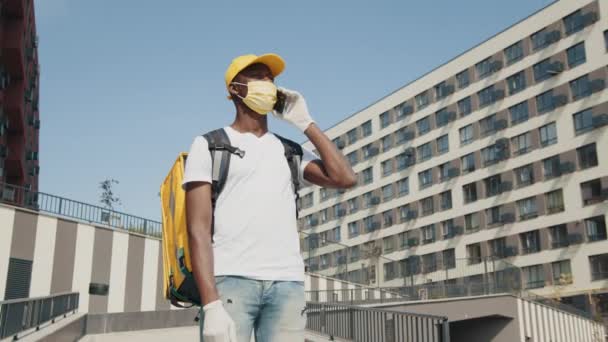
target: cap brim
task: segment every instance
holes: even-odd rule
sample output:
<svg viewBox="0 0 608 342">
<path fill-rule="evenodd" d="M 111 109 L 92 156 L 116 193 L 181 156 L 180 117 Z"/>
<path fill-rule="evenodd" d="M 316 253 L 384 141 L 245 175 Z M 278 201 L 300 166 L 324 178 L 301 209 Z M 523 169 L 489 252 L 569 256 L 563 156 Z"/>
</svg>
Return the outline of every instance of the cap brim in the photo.
<svg viewBox="0 0 608 342">
<path fill-rule="evenodd" d="M 270 53 L 268 54 L 261 55 L 250 62 L 248 66 L 253 64 L 260 63 L 264 64 L 264 65 L 268 66 L 274 78 L 278 76 L 278 75 L 282 73 L 285 67 L 285 61 L 277 54 Z"/>
</svg>

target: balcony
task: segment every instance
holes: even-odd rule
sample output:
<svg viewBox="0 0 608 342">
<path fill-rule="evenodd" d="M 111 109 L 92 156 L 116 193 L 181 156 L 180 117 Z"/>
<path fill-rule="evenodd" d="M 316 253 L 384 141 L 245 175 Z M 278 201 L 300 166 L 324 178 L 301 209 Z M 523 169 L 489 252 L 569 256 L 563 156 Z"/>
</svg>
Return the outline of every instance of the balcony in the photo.
<svg viewBox="0 0 608 342">
<path fill-rule="evenodd" d="M 9 70 L 10 74 L 12 80 L 23 80 L 25 77 L 25 42 L 23 33 L 24 31 L 24 21 L 18 20 L 4 20 L 3 45 L 4 43 L 3 59 L 6 69 Z M 2 11 L 6 11 L 5 7 Z"/>
<path fill-rule="evenodd" d="M 538 280 L 534 281 L 527 281 L 525 284 L 525 288 L 528 289 L 532 289 L 541 288 L 545 286 L 545 281 L 543 280 Z"/>
<path fill-rule="evenodd" d="M 6 176 L 10 178 L 21 180 L 25 177 L 26 168 L 25 155 L 25 141 L 23 135 L 18 135 L 16 136 L 10 136 L 8 144 L 8 156 L 5 161 Z"/>
</svg>

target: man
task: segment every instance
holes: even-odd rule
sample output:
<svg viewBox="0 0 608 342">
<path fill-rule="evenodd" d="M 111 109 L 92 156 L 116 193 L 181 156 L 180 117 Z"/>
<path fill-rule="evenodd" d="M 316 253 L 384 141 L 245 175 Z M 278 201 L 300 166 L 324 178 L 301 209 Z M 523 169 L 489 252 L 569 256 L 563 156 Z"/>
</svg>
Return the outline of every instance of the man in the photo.
<svg viewBox="0 0 608 342">
<path fill-rule="evenodd" d="M 273 111 L 277 98 L 277 89 L 273 81 L 284 69 L 284 60 L 274 53 L 260 56 L 248 55 L 235 58 L 226 71 L 225 80 L 227 89 L 236 109 L 236 117 L 232 124 L 224 128 L 232 145 L 246 152 L 241 158 L 232 158 L 227 180 L 212 213 L 211 159 L 206 138 L 195 137 L 186 164 L 183 184 L 185 188 L 190 249 L 193 272 L 202 300 L 201 342 L 249 342 L 253 330 L 257 342 L 282 342 L 303 341 L 305 324 L 304 266 L 299 247 L 294 190 L 290 171 L 284 155 L 284 147 L 278 138 L 268 131 L 267 113 L 272 112 L 276 117 L 291 123 L 305 134 L 320 154 L 320 160 L 311 152 L 305 149 L 300 167 L 304 180 L 323 187 L 348 188 L 356 184 L 356 175 L 342 154 L 312 120 L 303 97 L 299 93 L 282 88 L 278 90 L 285 99 L 284 112 Z"/>
</svg>

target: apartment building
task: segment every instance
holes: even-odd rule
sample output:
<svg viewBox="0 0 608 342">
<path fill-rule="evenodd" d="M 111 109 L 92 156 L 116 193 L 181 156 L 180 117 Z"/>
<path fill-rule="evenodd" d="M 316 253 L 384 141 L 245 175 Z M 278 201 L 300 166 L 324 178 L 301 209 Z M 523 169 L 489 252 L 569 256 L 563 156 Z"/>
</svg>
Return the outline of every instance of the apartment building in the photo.
<svg viewBox="0 0 608 342">
<path fill-rule="evenodd" d="M 38 43 L 33 0 L 5 0 L 0 2 L 0 182 L 20 186 L 37 192 L 39 169 L 38 156 L 40 123 L 39 116 L 39 84 Z M 25 204 L 29 201 L 35 199 L 18 198 L 20 195 L 11 190 L 7 189 L 2 194 L 2 198 L 14 202 Z"/>
<path fill-rule="evenodd" d="M 559 296 L 564 301 L 598 314 L 608 315 L 608 244 L 606 226 L 608 207 L 608 93 L 605 88 L 608 75 L 608 3 L 601 1 L 579 0 L 555 2 L 418 79 L 381 99 L 325 131 L 347 157 L 359 176 L 358 186 L 347 191 L 311 187 L 302 191 L 300 198 L 300 225 L 303 254 L 309 269 L 343 279 L 360 280 L 379 286 L 392 287 L 443 283 L 458 284 L 480 281 L 479 274 L 489 260 L 500 260 L 522 269 L 522 288 L 547 296 Z M 458 273 L 446 271 L 464 265 Z"/>
</svg>

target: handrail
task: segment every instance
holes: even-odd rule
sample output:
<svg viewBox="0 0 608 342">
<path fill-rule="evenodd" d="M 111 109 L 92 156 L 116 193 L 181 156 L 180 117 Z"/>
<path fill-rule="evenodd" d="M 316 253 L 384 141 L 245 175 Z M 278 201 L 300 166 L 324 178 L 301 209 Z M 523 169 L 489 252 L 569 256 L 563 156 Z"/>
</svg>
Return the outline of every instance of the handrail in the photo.
<svg viewBox="0 0 608 342">
<path fill-rule="evenodd" d="M 306 306 L 307 318 L 306 328 L 325 335 L 329 335 L 331 340 L 335 337 L 356 341 L 381 342 L 414 341 L 443 342 L 449 342 L 450 338 L 448 321 L 447 317 L 413 313 L 401 311 L 359 307 L 349 305 L 307 302 Z"/>
<path fill-rule="evenodd" d="M 0 182 L 0 202 L 26 208 L 31 210 L 38 211 L 75 219 L 89 223 L 95 223 L 126 230 L 132 232 L 154 237 L 161 237 L 162 233 L 162 226 L 161 222 L 156 221 L 93 205 L 50 194 L 30 190 L 24 187 Z"/>
<path fill-rule="evenodd" d="M 75 312 L 79 306 L 79 292 L 70 292 L 41 297 L 31 298 L 13 299 L 0 302 L 0 339 L 12 336 L 16 339 L 18 333 L 34 328 L 38 330 L 43 323 L 50 322 L 54 323 L 56 318 L 60 316 L 66 317 L 68 312 Z"/>
</svg>

